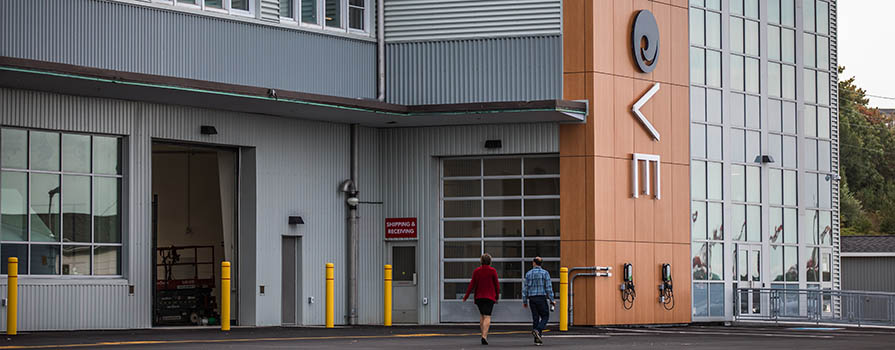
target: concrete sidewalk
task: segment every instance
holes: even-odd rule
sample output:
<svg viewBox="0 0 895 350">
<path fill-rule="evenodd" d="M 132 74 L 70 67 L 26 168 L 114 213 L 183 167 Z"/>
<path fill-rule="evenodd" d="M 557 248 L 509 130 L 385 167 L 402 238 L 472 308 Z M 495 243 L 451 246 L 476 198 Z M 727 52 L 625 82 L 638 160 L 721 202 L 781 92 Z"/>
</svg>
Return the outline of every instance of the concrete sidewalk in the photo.
<svg viewBox="0 0 895 350">
<path fill-rule="evenodd" d="M 214 329 L 161 329 L 113 331 L 49 332 L 24 333 L 14 337 L 4 337 L 0 349 L 69 349 L 74 348 L 143 349 L 206 349 L 210 347 L 229 349 L 261 349 L 300 348 L 317 349 L 340 348 L 363 349 L 450 349 L 483 348 L 479 343 L 478 327 L 465 326 L 385 327 L 367 326 L 329 329 L 319 328 L 236 328 L 227 333 Z M 682 327 L 640 328 L 595 328 L 577 327 L 568 332 L 551 331 L 545 334 L 545 347 L 564 349 L 597 348 L 604 349 L 660 348 L 667 349 L 768 349 L 787 348 L 838 349 L 891 349 L 895 341 L 895 331 L 885 330 L 810 327 L 720 326 L 688 326 Z M 533 346 L 528 327 L 497 325 L 492 330 L 489 347 L 516 348 Z"/>
</svg>

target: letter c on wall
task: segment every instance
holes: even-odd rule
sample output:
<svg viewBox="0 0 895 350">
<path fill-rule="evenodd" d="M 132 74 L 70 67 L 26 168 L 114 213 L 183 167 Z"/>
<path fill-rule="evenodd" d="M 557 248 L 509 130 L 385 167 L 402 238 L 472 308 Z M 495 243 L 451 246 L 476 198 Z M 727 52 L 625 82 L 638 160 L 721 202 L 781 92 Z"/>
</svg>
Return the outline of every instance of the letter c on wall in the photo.
<svg viewBox="0 0 895 350">
<path fill-rule="evenodd" d="M 649 10 L 642 10 L 637 13 L 632 30 L 632 47 L 635 61 L 642 72 L 647 73 L 652 72 L 658 62 L 660 42 L 658 25 L 654 16 Z"/>
</svg>

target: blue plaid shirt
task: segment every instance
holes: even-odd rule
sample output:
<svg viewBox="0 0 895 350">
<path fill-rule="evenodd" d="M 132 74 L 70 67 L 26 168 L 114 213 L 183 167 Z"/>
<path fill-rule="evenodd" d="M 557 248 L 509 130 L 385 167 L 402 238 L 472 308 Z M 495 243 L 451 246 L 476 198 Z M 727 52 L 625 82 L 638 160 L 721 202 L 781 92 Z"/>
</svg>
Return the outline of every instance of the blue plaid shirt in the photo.
<svg viewBox="0 0 895 350">
<path fill-rule="evenodd" d="M 546 296 L 550 302 L 554 302 L 554 296 L 551 279 L 549 273 L 549 272 L 538 266 L 530 270 L 526 273 L 522 288 L 522 295 L 523 303 L 527 303 L 528 298 L 532 296 Z"/>
</svg>

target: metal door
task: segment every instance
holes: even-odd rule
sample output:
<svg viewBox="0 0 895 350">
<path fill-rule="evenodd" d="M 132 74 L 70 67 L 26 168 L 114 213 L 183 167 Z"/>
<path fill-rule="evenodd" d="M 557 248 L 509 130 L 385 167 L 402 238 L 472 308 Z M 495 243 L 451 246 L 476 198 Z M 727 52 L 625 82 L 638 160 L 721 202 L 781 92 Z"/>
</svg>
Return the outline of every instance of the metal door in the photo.
<svg viewBox="0 0 895 350">
<path fill-rule="evenodd" d="M 416 247 L 415 243 L 412 245 L 395 245 L 390 248 L 390 260 L 393 266 L 393 323 L 409 323 L 413 324 L 418 323 L 418 309 L 419 301 L 417 283 L 418 285 Z"/>
<path fill-rule="evenodd" d="M 761 245 L 738 245 L 736 254 L 737 264 L 736 288 L 740 289 L 747 288 L 764 288 L 762 276 L 761 261 Z M 739 314 L 744 315 L 760 315 L 767 312 L 765 305 L 767 305 L 764 295 L 758 290 L 741 290 L 739 296 Z"/>
</svg>

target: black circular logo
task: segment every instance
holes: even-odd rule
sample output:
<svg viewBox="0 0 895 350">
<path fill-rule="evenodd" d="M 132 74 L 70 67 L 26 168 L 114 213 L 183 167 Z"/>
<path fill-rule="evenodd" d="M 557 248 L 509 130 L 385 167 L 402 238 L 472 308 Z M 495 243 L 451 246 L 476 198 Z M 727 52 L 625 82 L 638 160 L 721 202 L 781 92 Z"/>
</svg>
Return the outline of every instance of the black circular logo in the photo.
<svg viewBox="0 0 895 350">
<path fill-rule="evenodd" d="M 660 41 L 658 25 L 654 16 L 649 10 L 640 10 L 635 18 L 632 33 L 632 47 L 635 61 L 642 72 L 647 73 L 651 72 L 655 67 L 658 61 Z"/>
</svg>

